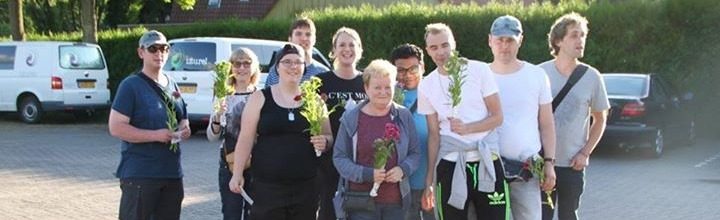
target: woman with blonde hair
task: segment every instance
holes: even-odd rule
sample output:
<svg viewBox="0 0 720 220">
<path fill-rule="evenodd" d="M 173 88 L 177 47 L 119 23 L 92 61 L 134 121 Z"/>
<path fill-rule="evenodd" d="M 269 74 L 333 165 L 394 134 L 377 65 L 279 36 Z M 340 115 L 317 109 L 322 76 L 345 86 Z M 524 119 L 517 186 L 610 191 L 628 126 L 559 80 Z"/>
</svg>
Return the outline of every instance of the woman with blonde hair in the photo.
<svg viewBox="0 0 720 220">
<path fill-rule="evenodd" d="M 232 176 L 232 165 L 227 162 L 232 160 L 235 147 L 240 130 L 240 124 L 241 116 L 249 95 L 254 92 L 261 73 L 258 58 L 254 52 L 247 48 L 239 48 L 232 52 L 229 61 L 231 64 L 229 78 L 226 83 L 232 88 L 233 93 L 225 98 L 219 109 L 211 114 L 209 125 L 206 131 L 207 137 L 209 141 L 216 141 L 222 138 L 222 142 L 220 146 L 220 165 L 218 173 L 219 187 L 221 197 L 222 207 L 223 219 L 228 220 L 234 220 L 247 219 L 249 214 L 250 206 L 243 198 L 240 194 L 236 194 L 231 192 L 228 185 Z M 244 172 L 246 179 L 250 178 L 249 166 Z M 244 188 L 247 192 L 249 187 L 246 183 Z"/>
<path fill-rule="evenodd" d="M 342 117 L 334 148 L 333 161 L 342 178 L 341 187 L 342 192 L 349 191 L 367 193 L 371 195 L 370 191 L 374 184 L 379 184 L 377 191 L 377 196 L 372 198 L 375 208 L 350 209 L 350 207 L 343 207 L 347 216 L 337 216 L 347 218 L 351 220 L 382 219 L 404 219 L 405 212 L 410 208 L 410 194 L 409 175 L 417 169 L 420 157 L 419 145 L 413 117 L 409 110 L 402 106 L 393 102 L 393 97 L 396 81 L 396 68 L 386 60 L 373 60 L 365 70 L 362 77 L 368 100 L 363 101 L 355 108 L 347 111 Z M 390 150 L 384 167 L 380 168 L 375 167 L 378 151 L 376 140 L 387 137 L 395 133 L 393 138 L 394 150 Z"/>
<path fill-rule="evenodd" d="M 332 50 L 329 56 L 333 61 L 334 70 L 323 73 L 318 75 L 322 82 L 319 92 L 326 102 L 329 107 L 337 106 L 330 116 L 330 121 L 333 134 L 337 134 L 340 123 L 340 118 L 345 111 L 354 107 L 356 103 L 363 100 L 367 97 L 364 92 L 361 72 L 357 69 L 357 65 L 362 56 L 362 43 L 358 32 L 352 28 L 342 27 L 336 31 L 332 39 Z M 336 219 L 332 199 L 336 190 L 338 179 L 338 174 L 332 162 L 332 148 L 328 154 L 321 156 L 321 163 L 318 173 L 320 179 L 318 187 L 320 190 L 320 207 L 318 220 L 332 220 Z"/>
</svg>

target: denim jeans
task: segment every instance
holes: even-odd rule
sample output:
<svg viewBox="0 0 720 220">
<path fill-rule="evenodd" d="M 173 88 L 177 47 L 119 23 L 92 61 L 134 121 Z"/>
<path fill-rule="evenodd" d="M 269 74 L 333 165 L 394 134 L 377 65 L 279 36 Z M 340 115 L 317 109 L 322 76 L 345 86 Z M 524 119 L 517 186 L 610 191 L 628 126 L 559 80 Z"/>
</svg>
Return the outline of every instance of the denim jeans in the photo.
<svg viewBox="0 0 720 220">
<path fill-rule="evenodd" d="M 422 196 L 425 189 L 411 189 L 411 203 L 409 208 L 406 213 L 405 220 L 435 220 L 434 211 L 427 212 L 422 210 Z"/>
<path fill-rule="evenodd" d="M 556 190 L 551 194 L 557 210 L 559 220 L 578 220 L 577 211 L 579 208 L 581 197 L 585 187 L 585 170 L 578 171 L 573 169 L 572 167 L 555 167 L 556 177 L 557 175 L 556 186 Z M 546 203 L 546 195 L 541 192 L 541 196 L 543 203 L 543 220 L 552 220 L 554 215 L 555 210 L 551 209 Z"/>
<path fill-rule="evenodd" d="M 162 220 L 175 220 L 180 218 L 181 205 L 184 195 L 182 179 L 162 179 L 140 178 L 128 178 L 120 180 L 120 187 L 122 192 L 119 211 L 119 219 L 124 220 L 139 220 L 149 219 Z"/>
<path fill-rule="evenodd" d="M 225 161 L 221 159 L 218 174 L 218 180 L 222 206 L 223 220 L 245 220 L 249 218 L 250 205 L 245 201 L 241 195 L 230 191 L 229 186 L 230 179 L 233 177 L 229 170 Z M 245 179 L 244 188 L 247 193 L 250 193 L 248 189 L 249 189 L 252 181 L 249 178 L 249 172 L 247 169 L 244 173 Z"/>
</svg>

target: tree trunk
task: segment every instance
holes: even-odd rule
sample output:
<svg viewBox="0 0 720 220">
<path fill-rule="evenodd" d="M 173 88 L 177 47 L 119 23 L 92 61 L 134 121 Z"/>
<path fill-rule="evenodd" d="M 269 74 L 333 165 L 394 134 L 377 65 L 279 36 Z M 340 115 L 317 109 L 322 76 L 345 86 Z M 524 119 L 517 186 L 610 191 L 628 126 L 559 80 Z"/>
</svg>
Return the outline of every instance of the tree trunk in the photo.
<svg viewBox="0 0 720 220">
<path fill-rule="evenodd" d="M 23 16 L 23 0 L 8 0 L 10 21 L 12 36 L 13 41 L 25 41 L 25 34 Z"/>
<path fill-rule="evenodd" d="M 81 0 L 81 21 L 83 32 L 83 41 L 85 42 L 97 44 L 97 22 L 95 10 L 95 0 Z"/>
</svg>

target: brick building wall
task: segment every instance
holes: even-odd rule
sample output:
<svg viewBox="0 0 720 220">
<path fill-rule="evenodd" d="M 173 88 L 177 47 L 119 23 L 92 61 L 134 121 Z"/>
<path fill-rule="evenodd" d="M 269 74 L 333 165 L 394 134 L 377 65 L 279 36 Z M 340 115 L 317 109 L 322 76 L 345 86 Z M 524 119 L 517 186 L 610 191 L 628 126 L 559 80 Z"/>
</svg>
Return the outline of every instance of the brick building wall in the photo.
<svg viewBox="0 0 720 220">
<path fill-rule="evenodd" d="M 271 10 L 278 0 L 201 0 L 197 0 L 193 10 L 182 11 L 177 4 L 173 4 L 170 19 L 166 22 L 171 23 L 186 23 L 200 21 L 206 21 L 230 18 L 251 19 L 251 18 L 262 19 Z M 216 7 L 218 2 L 220 7 Z"/>
</svg>

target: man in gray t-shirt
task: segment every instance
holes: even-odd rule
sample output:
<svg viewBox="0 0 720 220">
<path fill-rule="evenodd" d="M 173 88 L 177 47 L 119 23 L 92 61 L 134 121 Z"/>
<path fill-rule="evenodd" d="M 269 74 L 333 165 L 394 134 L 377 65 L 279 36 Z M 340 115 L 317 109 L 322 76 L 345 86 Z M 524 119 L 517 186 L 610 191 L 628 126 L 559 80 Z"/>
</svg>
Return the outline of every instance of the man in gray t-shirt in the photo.
<svg viewBox="0 0 720 220">
<path fill-rule="evenodd" d="M 577 214 L 585 183 L 584 174 L 585 168 L 589 162 L 589 157 L 604 132 L 607 112 L 610 107 L 604 83 L 598 70 L 591 66 L 567 94 L 555 110 L 554 115 L 557 136 L 556 155 L 556 190 L 553 194 L 554 200 L 558 205 L 558 220 L 571 220 L 578 219 Z M 583 57 L 588 29 L 588 20 L 576 13 L 569 13 L 557 19 L 551 28 L 548 41 L 555 59 L 539 64 L 547 73 L 551 86 L 551 92 L 554 98 L 563 87 L 575 68 L 582 64 L 578 59 Z M 553 210 L 544 204 L 543 211 L 543 220 L 549 220 L 553 219 Z M 592 116 L 592 124 L 589 123 Z"/>
</svg>

